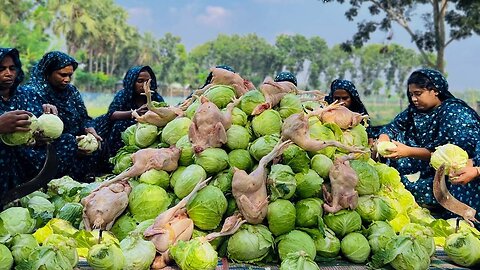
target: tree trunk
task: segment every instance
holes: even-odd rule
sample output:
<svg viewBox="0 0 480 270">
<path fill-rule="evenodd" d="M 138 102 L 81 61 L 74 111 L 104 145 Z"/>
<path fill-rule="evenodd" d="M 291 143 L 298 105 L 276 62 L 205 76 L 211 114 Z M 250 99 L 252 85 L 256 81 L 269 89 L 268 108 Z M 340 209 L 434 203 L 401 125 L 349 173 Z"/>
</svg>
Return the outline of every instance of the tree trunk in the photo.
<svg viewBox="0 0 480 270">
<path fill-rule="evenodd" d="M 434 27 L 436 43 L 437 58 L 436 61 L 436 67 L 440 72 L 444 73 L 444 61 L 445 45 L 446 47 L 445 40 L 445 15 L 447 7 L 447 0 L 433 0 L 434 14 L 433 13 L 434 20 Z"/>
<path fill-rule="evenodd" d="M 89 51 L 89 58 L 88 62 L 89 60 L 88 69 L 89 73 L 92 73 L 93 67 L 93 49 L 90 48 Z"/>
</svg>

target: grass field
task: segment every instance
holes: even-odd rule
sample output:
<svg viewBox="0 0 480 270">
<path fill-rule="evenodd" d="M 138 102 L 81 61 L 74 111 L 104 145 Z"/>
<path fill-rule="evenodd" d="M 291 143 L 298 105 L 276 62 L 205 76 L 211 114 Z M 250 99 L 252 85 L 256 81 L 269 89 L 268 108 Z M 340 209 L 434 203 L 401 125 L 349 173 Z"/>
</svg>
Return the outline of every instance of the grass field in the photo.
<svg viewBox="0 0 480 270">
<path fill-rule="evenodd" d="M 402 100 L 401 104 L 398 97 L 387 98 L 386 96 L 377 96 L 375 97 L 367 97 L 362 100 L 366 107 L 370 115 L 372 125 L 381 125 L 389 123 L 394 117 L 406 107 L 408 103 L 407 99 Z M 82 93 L 88 112 L 91 117 L 96 117 L 107 112 L 109 104 L 110 104 L 113 98 L 113 94 L 97 93 Z M 478 107 L 480 100 L 480 91 L 472 90 L 460 93 L 455 93 L 455 96 L 464 100 L 478 112 L 480 108 Z M 175 105 L 184 100 L 184 97 L 174 96 L 164 96 L 165 101 L 169 104 Z"/>
</svg>

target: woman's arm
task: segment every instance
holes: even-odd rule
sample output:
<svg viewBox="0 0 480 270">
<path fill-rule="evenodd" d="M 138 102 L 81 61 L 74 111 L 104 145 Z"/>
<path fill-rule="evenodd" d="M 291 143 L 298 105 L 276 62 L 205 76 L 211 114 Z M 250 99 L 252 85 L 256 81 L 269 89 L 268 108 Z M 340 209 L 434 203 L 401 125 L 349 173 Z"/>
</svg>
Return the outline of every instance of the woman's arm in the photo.
<svg viewBox="0 0 480 270">
<path fill-rule="evenodd" d="M 383 156 L 386 158 L 398 159 L 401 158 L 409 157 L 417 159 L 429 161 L 431 157 L 431 152 L 430 150 L 426 148 L 414 147 L 408 146 L 402 143 L 395 141 L 391 141 L 398 147 L 390 149 L 389 150 L 390 154 Z"/>
</svg>

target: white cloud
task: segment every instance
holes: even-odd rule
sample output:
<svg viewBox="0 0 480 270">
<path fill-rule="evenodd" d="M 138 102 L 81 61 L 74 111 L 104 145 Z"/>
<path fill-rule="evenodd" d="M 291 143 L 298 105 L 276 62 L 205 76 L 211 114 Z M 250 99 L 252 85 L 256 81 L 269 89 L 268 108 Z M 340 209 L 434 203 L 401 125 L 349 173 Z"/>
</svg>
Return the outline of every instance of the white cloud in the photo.
<svg viewBox="0 0 480 270">
<path fill-rule="evenodd" d="M 201 23 L 208 26 L 213 27 L 217 27 L 222 25 L 226 23 L 228 18 L 231 16 L 231 12 L 226 9 L 222 7 L 216 6 L 207 6 L 205 9 L 205 13 L 198 16 L 197 15 L 197 20 Z"/>
</svg>

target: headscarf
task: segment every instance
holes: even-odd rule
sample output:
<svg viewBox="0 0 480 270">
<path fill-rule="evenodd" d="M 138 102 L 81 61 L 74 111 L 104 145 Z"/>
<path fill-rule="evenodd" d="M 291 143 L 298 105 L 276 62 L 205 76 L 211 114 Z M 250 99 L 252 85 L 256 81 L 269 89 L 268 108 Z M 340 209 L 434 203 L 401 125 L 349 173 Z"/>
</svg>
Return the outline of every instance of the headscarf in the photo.
<svg viewBox="0 0 480 270">
<path fill-rule="evenodd" d="M 336 79 L 331 83 L 329 95 L 325 98 L 328 103 L 332 103 L 335 101 L 334 100 L 333 96 L 335 91 L 339 89 L 342 89 L 348 92 L 352 101 L 349 109 L 354 112 L 356 112 L 362 114 L 368 115 L 368 113 L 364 105 L 361 100 L 358 92 L 355 86 L 351 81 L 342 79 Z"/>
<path fill-rule="evenodd" d="M 156 90 L 157 88 L 157 82 L 156 77 L 153 71 L 150 66 L 134 66 L 128 70 L 123 80 L 123 86 L 125 90 L 129 92 L 131 97 L 132 97 L 139 94 L 135 92 L 135 84 L 138 77 L 141 72 L 142 71 L 146 71 L 150 74 L 151 78 L 151 82 L 150 86 L 151 90 Z"/>
<path fill-rule="evenodd" d="M 409 76 L 411 76 L 416 73 L 419 73 L 425 75 L 435 87 L 438 93 L 438 98 L 442 101 L 446 100 L 450 98 L 455 98 L 454 95 L 449 92 L 448 87 L 448 83 L 444 76 L 437 70 L 427 68 L 423 68 L 415 71 Z M 414 106 L 408 91 L 408 84 L 407 86 L 407 95 L 410 106 Z"/>
<path fill-rule="evenodd" d="M 21 63 L 18 50 L 14 48 L 0 48 L 0 61 L 2 61 L 7 55 L 11 57 L 12 57 L 14 63 L 17 69 L 17 75 L 11 88 L 11 93 L 9 94 L 13 94 L 18 86 L 23 80 L 25 75 L 22 69 L 22 63 Z"/>
<path fill-rule="evenodd" d="M 206 86 L 211 83 L 211 82 L 213 78 L 213 74 L 211 71 L 208 75 L 204 84 L 200 89 L 204 88 Z M 235 69 L 230 66 L 226 65 L 218 65 L 214 68 L 219 68 L 230 71 L 234 73 L 236 73 Z"/>
<path fill-rule="evenodd" d="M 67 66 L 72 65 L 75 71 L 78 66 L 78 62 L 72 57 L 62 52 L 58 51 L 53 51 L 45 54 L 42 58 L 33 68 L 31 74 L 30 83 L 41 84 L 45 84 L 44 88 L 48 86 L 48 82 L 47 78 L 55 71 L 63 68 Z"/>
<path fill-rule="evenodd" d="M 278 73 L 275 78 L 274 81 L 276 82 L 287 81 L 293 83 L 296 87 L 297 85 L 297 79 L 295 75 L 293 73 L 285 71 L 281 71 L 283 72 Z"/>
</svg>

